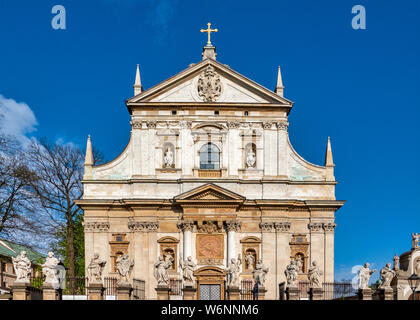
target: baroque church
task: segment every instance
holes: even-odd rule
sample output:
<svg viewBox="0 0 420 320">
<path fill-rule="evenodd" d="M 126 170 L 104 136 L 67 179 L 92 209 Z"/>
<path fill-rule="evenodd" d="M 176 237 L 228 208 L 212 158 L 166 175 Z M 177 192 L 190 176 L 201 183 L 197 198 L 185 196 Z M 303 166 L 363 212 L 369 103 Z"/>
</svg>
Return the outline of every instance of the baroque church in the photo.
<svg viewBox="0 0 420 320">
<path fill-rule="evenodd" d="M 241 260 L 240 281 L 252 280 L 252 271 L 259 258 L 269 270 L 266 277 L 266 299 L 279 299 L 279 284 L 285 281 L 285 269 L 291 260 L 299 261 L 299 280 L 306 280 L 309 265 L 315 260 L 322 271 L 322 282 L 334 282 L 334 246 L 335 212 L 345 203 L 335 199 L 334 166 L 330 142 L 328 138 L 324 166 L 313 164 L 303 159 L 292 147 L 288 133 L 288 117 L 294 103 L 285 98 L 281 72 L 279 67 L 276 86 L 273 92 L 217 61 L 215 47 L 210 43 L 210 25 L 207 44 L 203 49 L 201 61 L 147 90 L 143 90 L 138 65 L 134 85 L 134 96 L 125 101 L 131 117 L 131 134 L 129 142 L 120 155 L 110 162 L 99 165 L 93 165 L 92 142 L 88 137 L 83 183 L 85 196 L 76 203 L 84 210 L 85 248 L 86 265 L 96 253 L 106 261 L 104 276 L 117 276 L 116 259 L 125 253 L 135 262 L 130 278 L 145 280 L 145 299 L 156 299 L 157 282 L 154 276 L 154 264 L 159 256 L 169 256 L 172 262 L 169 272 L 169 280 L 182 280 L 181 262 L 189 257 L 197 264 L 194 274 L 196 293 L 194 299 L 225 299 L 226 271 L 232 258 Z"/>
</svg>

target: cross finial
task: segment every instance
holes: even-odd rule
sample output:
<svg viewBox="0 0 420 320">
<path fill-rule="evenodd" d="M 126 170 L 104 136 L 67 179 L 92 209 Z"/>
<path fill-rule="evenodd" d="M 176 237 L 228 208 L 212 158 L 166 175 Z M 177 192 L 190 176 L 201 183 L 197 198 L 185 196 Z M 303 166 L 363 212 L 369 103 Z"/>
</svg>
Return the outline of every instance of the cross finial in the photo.
<svg viewBox="0 0 420 320">
<path fill-rule="evenodd" d="M 211 29 L 211 23 L 209 23 L 211 22 L 207 23 L 208 28 L 206 29 L 201 29 L 200 32 L 206 32 L 208 33 L 208 37 L 207 46 L 212 46 L 210 39 L 211 32 L 218 32 L 218 29 Z"/>
</svg>

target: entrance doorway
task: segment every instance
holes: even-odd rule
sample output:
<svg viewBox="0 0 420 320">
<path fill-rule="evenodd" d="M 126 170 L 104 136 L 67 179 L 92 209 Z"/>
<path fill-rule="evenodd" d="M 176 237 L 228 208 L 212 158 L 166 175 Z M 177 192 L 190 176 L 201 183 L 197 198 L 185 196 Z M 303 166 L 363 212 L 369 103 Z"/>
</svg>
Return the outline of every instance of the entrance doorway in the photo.
<svg viewBox="0 0 420 320">
<path fill-rule="evenodd" d="M 201 300 L 224 300 L 225 298 L 224 292 L 225 288 L 225 282 L 226 272 L 218 267 L 212 266 L 206 266 L 200 268 L 193 273 L 196 279 L 197 293 L 196 299 Z"/>
<path fill-rule="evenodd" d="M 200 300 L 221 300 L 221 286 L 218 284 L 200 284 L 200 293 L 199 291 Z"/>
</svg>

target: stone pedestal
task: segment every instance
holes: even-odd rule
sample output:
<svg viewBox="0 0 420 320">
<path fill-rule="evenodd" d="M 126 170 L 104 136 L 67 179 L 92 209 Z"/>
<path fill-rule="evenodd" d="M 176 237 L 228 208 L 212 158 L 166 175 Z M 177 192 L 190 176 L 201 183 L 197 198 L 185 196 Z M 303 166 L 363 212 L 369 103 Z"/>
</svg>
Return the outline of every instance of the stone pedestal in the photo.
<svg viewBox="0 0 420 320">
<path fill-rule="evenodd" d="M 29 282 L 14 282 L 11 287 L 13 292 L 13 300 L 31 300 L 30 287 L 28 286 L 30 286 Z"/>
<path fill-rule="evenodd" d="M 155 289 L 157 293 L 157 299 L 160 300 L 169 300 L 169 294 L 170 290 L 169 286 L 166 286 L 158 285 L 157 289 L 156 287 Z"/>
<path fill-rule="evenodd" d="M 104 296 L 105 288 L 104 288 L 102 283 L 89 283 L 88 288 L 88 300 L 103 300 L 104 298 Z"/>
<path fill-rule="evenodd" d="M 310 300 L 323 300 L 323 289 L 320 287 L 312 287 L 314 288 L 310 288 L 309 292 L 310 298 Z"/>
<path fill-rule="evenodd" d="M 182 289 L 183 291 L 183 299 L 186 300 L 195 300 L 195 296 L 196 290 L 194 287 L 190 286 L 186 286 Z"/>
<path fill-rule="evenodd" d="M 257 300 L 265 300 L 265 295 L 267 291 L 265 288 L 266 287 L 260 286 L 258 288 L 258 296 Z"/>
<path fill-rule="evenodd" d="M 52 283 L 44 283 L 43 287 L 42 285 L 42 290 L 43 300 L 59 300 L 59 293 L 57 289 L 56 290 Z"/>
<path fill-rule="evenodd" d="M 227 288 L 227 292 L 228 290 L 229 300 L 240 300 L 240 292 L 239 287 L 235 286 L 231 286 Z"/>
<path fill-rule="evenodd" d="M 132 285 L 129 283 L 119 283 L 117 287 L 117 300 L 130 300 L 131 298 L 131 294 L 133 290 Z"/>
<path fill-rule="evenodd" d="M 381 300 L 394 300 L 394 292 L 392 288 L 382 288 L 384 289 L 379 289 L 379 296 Z"/>
<path fill-rule="evenodd" d="M 291 286 L 286 288 L 286 292 L 287 300 L 299 300 L 299 291 L 298 287 L 294 286 Z"/>
<path fill-rule="evenodd" d="M 365 289 L 359 289 L 358 292 L 358 296 L 359 300 L 372 300 L 372 295 L 373 293 L 371 289 L 369 288 Z"/>
</svg>

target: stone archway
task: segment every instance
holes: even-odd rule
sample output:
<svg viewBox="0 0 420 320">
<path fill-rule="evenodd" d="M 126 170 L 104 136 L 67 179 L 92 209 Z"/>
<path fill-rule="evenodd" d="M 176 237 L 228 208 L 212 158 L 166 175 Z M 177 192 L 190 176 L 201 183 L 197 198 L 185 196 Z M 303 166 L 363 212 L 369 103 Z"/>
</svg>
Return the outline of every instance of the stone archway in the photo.
<svg viewBox="0 0 420 320">
<path fill-rule="evenodd" d="M 196 270 L 194 273 L 196 280 L 197 296 L 197 300 L 225 300 L 225 287 L 226 271 L 220 268 L 213 266 L 205 266 Z"/>
</svg>

